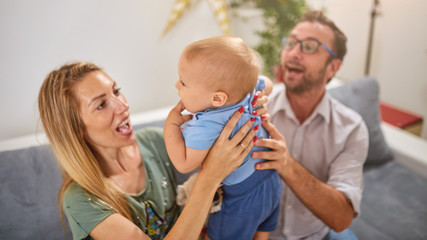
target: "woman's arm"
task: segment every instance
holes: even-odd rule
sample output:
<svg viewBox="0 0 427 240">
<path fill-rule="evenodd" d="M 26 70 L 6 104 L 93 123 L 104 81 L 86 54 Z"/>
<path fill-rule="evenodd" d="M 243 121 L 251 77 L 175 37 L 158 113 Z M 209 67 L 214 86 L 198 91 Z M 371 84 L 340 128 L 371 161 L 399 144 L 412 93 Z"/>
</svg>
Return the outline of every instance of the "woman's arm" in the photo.
<svg viewBox="0 0 427 240">
<path fill-rule="evenodd" d="M 265 83 L 266 87 L 265 90 L 259 91 L 256 92 L 252 103 L 251 103 L 254 108 L 257 108 L 255 112 L 253 112 L 253 115 L 257 116 L 261 116 L 263 120 L 268 120 L 269 118 L 269 114 L 267 113 L 267 109 L 264 105 L 268 102 L 268 96 L 271 92 L 273 87 L 273 85 L 272 81 L 268 78 L 264 76 L 263 76 Z"/>
<path fill-rule="evenodd" d="M 117 213 L 113 213 L 101 222 L 90 232 L 90 236 L 94 239 L 110 240 L 119 239 L 133 239 L 150 240 L 150 238 L 139 228 L 132 222 L 123 216 Z"/>
<path fill-rule="evenodd" d="M 233 137 L 232 139 L 228 139 L 235 125 L 242 115 L 238 110 L 231 118 L 214 144 L 203 162 L 194 186 L 188 201 L 177 221 L 165 239 L 197 239 L 199 236 L 210 209 L 216 191 L 223 179 L 239 166 L 250 151 L 254 145 L 253 141 L 256 131 L 252 129 L 252 122 L 248 121 Z M 135 224 L 118 214 L 112 214 L 96 226 L 89 234 L 95 239 L 149 239 Z M 246 146 L 244 149 L 241 145 Z"/>
</svg>

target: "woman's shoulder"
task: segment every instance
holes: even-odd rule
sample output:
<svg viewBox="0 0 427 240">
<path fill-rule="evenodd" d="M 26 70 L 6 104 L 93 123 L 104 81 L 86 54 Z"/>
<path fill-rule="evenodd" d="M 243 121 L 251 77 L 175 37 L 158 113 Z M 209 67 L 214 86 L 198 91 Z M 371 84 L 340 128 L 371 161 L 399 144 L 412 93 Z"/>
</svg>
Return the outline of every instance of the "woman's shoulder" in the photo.
<svg viewBox="0 0 427 240">
<path fill-rule="evenodd" d="M 85 239 L 92 230 L 95 227 L 106 218 L 114 213 L 111 208 L 105 204 L 98 200 L 93 196 L 85 191 L 79 184 L 75 183 L 71 183 L 69 187 L 65 191 L 63 201 L 62 203 L 64 212 L 67 217 L 68 222 L 73 235 L 73 239 Z"/>
<path fill-rule="evenodd" d="M 64 195 L 63 202 L 62 202 L 65 212 L 67 209 L 74 208 L 86 208 L 83 206 L 90 205 L 92 209 L 94 203 L 98 203 L 94 205 L 99 205 L 98 207 L 99 209 L 102 205 L 102 208 L 108 208 L 106 209 L 110 208 L 104 204 L 101 204 L 97 198 L 85 190 L 78 184 L 74 182 L 70 184 L 68 188 L 65 190 Z"/>
<path fill-rule="evenodd" d="M 75 183 L 71 183 L 65 191 L 64 194 L 64 198 L 63 202 L 65 203 L 66 202 L 68 203 L 80 199 L 78 198 L 85 197 L 86 199 L 87 194 L 82 187 L 78 184 L 74 182 Z"/>
</svg>

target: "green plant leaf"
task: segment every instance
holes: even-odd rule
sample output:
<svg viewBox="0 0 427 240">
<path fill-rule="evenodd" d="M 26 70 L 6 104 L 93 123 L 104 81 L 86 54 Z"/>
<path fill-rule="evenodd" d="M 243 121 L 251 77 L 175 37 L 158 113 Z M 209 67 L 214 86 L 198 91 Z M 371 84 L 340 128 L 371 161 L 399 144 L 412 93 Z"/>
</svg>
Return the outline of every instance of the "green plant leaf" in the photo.
<svg viewBox="0 0 427 240">
<path fill-rule="evenodd" d="M 264 10 L 264 14 L 263 14 L 265 29 L 264 31 L 257 31 L 256 33 L 260 38 L 260 43 L 253 48 L 261 55 L 263 62 L 263 68 L 262 73 L 275 80 L 274 71 L 274 67 L 280 63 L 281 45 L 281 41 L 283 37 L 288 35 L 290 31 L 301 17 L 306 8 L 306 4 L 304 0 L 230 0 L 230 7 L 237 8 L 246 5 L 251 5 Z"/>
</svg>

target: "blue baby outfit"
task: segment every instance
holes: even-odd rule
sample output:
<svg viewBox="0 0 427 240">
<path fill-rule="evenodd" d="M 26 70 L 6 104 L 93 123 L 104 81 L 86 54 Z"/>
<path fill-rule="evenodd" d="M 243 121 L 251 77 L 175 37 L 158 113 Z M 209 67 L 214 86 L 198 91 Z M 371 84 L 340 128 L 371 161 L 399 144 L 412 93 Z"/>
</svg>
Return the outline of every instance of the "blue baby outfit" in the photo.
<svg viewBox="0 0 427 240">
<path fill-rule="evenodd" d="M 250 156 L 253 151 L 269 150 L 261 147 L 253 147 L 240 166 L 223 180 L 223 187 L 224 193 L 222 207 L 220 211 L 209 215 L 208 224 L 208 235 L 211 240 L 221 239 L 244 240 L 252 238 L 256 231 L 272 231 L 276 229 L 282 188 L 280 178 L 275 170 L 264 170 L 256 171 L 254 165 L 265 160 L 261 159 L 253 159 Z M 265 89 L 265 81 L 261 76 L 258 80 L 255 90 L 241 101 L 239 103 L 214 109 L 209 109 L 195 114 L 192 120 L 186 123 L 182 131 L 185 141 L 186 147 L 197 149 L 209 149 L 215 141 L 232 115 L 243 106 L 245 107 L 243 114 L 233 130 L 230 138 L 251 118 L 255 118 L 253 126 L 259 125 L 259 129 L 256 134 L 258 138 L 268 138 L 269 136 L 265 129 L 261 127 L 261 118 L 257 116 L 252 115 L 253 108 L 251 104 L 255 92 L 261 90 Z"/>
<path fill-rule="evenodd" d="M 267 132 L 261 127 L 261 118 L 258 116 L 256 117 L 251 114 L 254 109 L 251 104 L 255 92 L 265 89 L 265 83 L 264 79 L 260 77 L 254 91 L 246 96 L 243 100 L 238 103 L 214 109 L 208 109 L 202 112 L 199 112 L 194 115 L 193 119 L 189 121 L 182 131 L 186 147 L 197 149 L 209 149 L 213 144 L 230 118 L 237 110 L 243 106 L 246 107 L 241 118 L 236 125 L 232 132 L 231 138 L 250 118 L 255 117 L 256 119 L 253 126 L 260 125 L 260 127 L 256 134 L 258 138 L 268 138 L 269 136 Z M 244 160 L 241 166 L 224 179 L 223 183 L 226 185 L 233 185 L 241 182 L 250 176 L 255 170 L 254 165 L 258 162 L 265 161 L 261 159 L 254 159 L 249 156 L 254 151 L 267 150 L 264 148 L 258 147 L 254 147 Z"/>
</svg>

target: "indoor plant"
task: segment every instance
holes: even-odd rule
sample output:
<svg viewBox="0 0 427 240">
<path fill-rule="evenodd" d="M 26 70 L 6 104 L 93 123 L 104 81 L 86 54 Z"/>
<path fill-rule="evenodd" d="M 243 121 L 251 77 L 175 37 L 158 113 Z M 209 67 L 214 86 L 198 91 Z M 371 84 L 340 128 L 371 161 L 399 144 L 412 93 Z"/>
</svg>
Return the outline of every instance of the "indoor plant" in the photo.
<svg viewBox="0 0 427 240">
<path fill-rule="evenodd" d="M 260 37 L 260 43 L 253 48 L 261 55 L 263 62 L 263 74 L 264 74 L 275 79 L 275 70 L 280 63 L 280 55 L 282 38 L 288 34 L 302 15 L 306 5 L 304 0 L 230 0 L 230 8 L 237 8 L 243 6 L 251 6 L 262 9 L 263 11 L 265 30 L 256 32 Z"/>
</svg>

